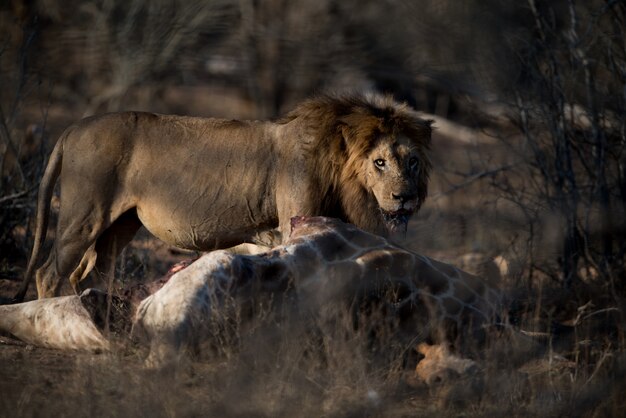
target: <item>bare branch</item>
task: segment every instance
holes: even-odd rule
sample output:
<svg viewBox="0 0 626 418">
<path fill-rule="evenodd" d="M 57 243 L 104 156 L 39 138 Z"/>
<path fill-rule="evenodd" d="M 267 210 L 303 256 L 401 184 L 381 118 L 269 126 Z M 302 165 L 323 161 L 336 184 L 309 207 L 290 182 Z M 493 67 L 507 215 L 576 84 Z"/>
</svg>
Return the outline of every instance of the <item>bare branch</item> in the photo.
<svg viewBox="0 0 626 418">
<path fill-rule="evenodd" d="M 504 166 L 489 170 L 466 177 L 466 180 L 461 183 L 457 184 L 453 186 L 449 189 L 443 192 L 438 193 L 430 197 L 435 201 L 440 198 L 449 195 L 474 183 L 486 177 L 494 176 L 500 172 L 507 171 L 519 165 L 519 164 L 509 164 Z"/>
<path fill-rule="evenodd" d="M 29 189 L 24 190 L 8 195 L 0 197 L 0 204 L 2 204 L 9 201 L 16 200 L 18 199 L 26 196 L 36 189 L 36 186 L 34 186 Z"/>
<path fill-rule="evenodd" d="M 6 151 L 10 152 L 14 157 L 17 169 L 22 185 L 26 183 L 25 177 L 23 169 L 19 160 L 19 154 L 14 145 L 12 141 L 1 104 L 0 105 L 0 137 L 6 146 Z M 3 162 L 0 166 L 1 170 L 0 171 L 0 177 L 3 176 L 4 160 L 7 156 L 6 154 L 1 155 Z M 3 184 L 0 180 L 0 186 Z"/>
</svg>

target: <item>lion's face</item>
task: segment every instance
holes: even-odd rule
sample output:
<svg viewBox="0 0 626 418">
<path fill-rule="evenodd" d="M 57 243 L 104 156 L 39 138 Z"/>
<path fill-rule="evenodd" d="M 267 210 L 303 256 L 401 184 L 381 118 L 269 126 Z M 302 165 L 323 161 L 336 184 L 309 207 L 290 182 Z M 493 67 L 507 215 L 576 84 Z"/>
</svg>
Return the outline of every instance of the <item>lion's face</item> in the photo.
<svg viewBox="0 0 626 418">
<path fill-rule="evenodd" d="M 392 232 L 401 228 L 405 228 L 410 217 L 421 205 L 421 200 L 426 196 L 425 185 L 421 178 L 421 170 L 425 169 L 425 163 L 419 149 L 408 137 L 400 136 L 396 138 L 388 137 L 381 138 L 362 161 L 364 177 L 363 182 L 366 188 L 370 190 L 377 201 L 387 226 Z"/>
</svg>

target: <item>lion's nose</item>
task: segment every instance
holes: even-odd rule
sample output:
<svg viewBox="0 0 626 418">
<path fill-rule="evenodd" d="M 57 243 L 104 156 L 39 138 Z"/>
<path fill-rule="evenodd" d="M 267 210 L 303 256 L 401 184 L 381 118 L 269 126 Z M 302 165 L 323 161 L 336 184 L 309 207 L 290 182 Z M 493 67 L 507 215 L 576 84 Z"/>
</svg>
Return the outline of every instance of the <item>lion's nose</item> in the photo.
<svg viewBox="0 0 626 418">
<path fill-rule="evenodd" d="M 398 194 L 392 193 L 392 196 L 394 200 L 398 200 L 403 204 L 407 202 L 416 198 L 416 194 L 408 193 L 402 193 Z"/>
</svg>

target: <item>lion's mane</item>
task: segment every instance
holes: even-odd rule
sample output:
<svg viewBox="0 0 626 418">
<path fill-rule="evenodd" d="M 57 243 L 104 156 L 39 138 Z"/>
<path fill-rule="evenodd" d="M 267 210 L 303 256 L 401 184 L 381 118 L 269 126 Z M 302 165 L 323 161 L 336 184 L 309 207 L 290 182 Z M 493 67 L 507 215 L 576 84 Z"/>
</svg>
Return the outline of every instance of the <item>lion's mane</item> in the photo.
<svg viewBox="0 0 626 418">
<path fill-rule="evenodd" d="M 413 140 L 420 156 L 419 185 L 419 208 L 426 197 L 431 164 L 427 154 L 430 146 L 431 128 L 432 121 L 421 119 L 416 111 L 404 103 L 398 103 L 389 96 L 372 95 L 344 96 L 323 95 L 305 101 L 288 114 L 283 123 L 298 118 L 306 124 L 308 132 L 314 132 L 315 139 L 307 148 L 310 172 L 317 175 L 308 192 L 313 200 L 321 203 L 320 213 L 349 220 L 361 228 L 382 234 L 387 232 L 379 207 L 372 192 L 366 189 L 360 180 L 360 175 L 368 153 L 376 144 L 379 139 L 385 136 L 405 135 Z"/>
</svg>

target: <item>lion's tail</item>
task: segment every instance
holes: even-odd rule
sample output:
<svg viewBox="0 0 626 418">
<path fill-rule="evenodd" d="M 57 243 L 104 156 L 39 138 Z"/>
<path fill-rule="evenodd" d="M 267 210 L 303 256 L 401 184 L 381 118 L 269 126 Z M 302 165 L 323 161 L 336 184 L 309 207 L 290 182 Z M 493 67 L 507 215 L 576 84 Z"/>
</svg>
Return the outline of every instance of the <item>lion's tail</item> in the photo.
<svg viewBox="0 0 626 418">
<path fill-rule="evenodd" d="M 63 153 L 63 145 L 65 137 L 70 133 L 68 129 L 57 142 L 51 154 L 39 187 L 36 217 L 35 235 L 33 247 L 25 275 L 18 292 L 13 299 L 13 303 L 18 303 L 23 301 L 29 286 L 33 272 L 39 258 L 39 253 L 47 235 L 47 231 L 51 201 L 56 181 L 60 173 L 61 169 Z"/>
</svg>

